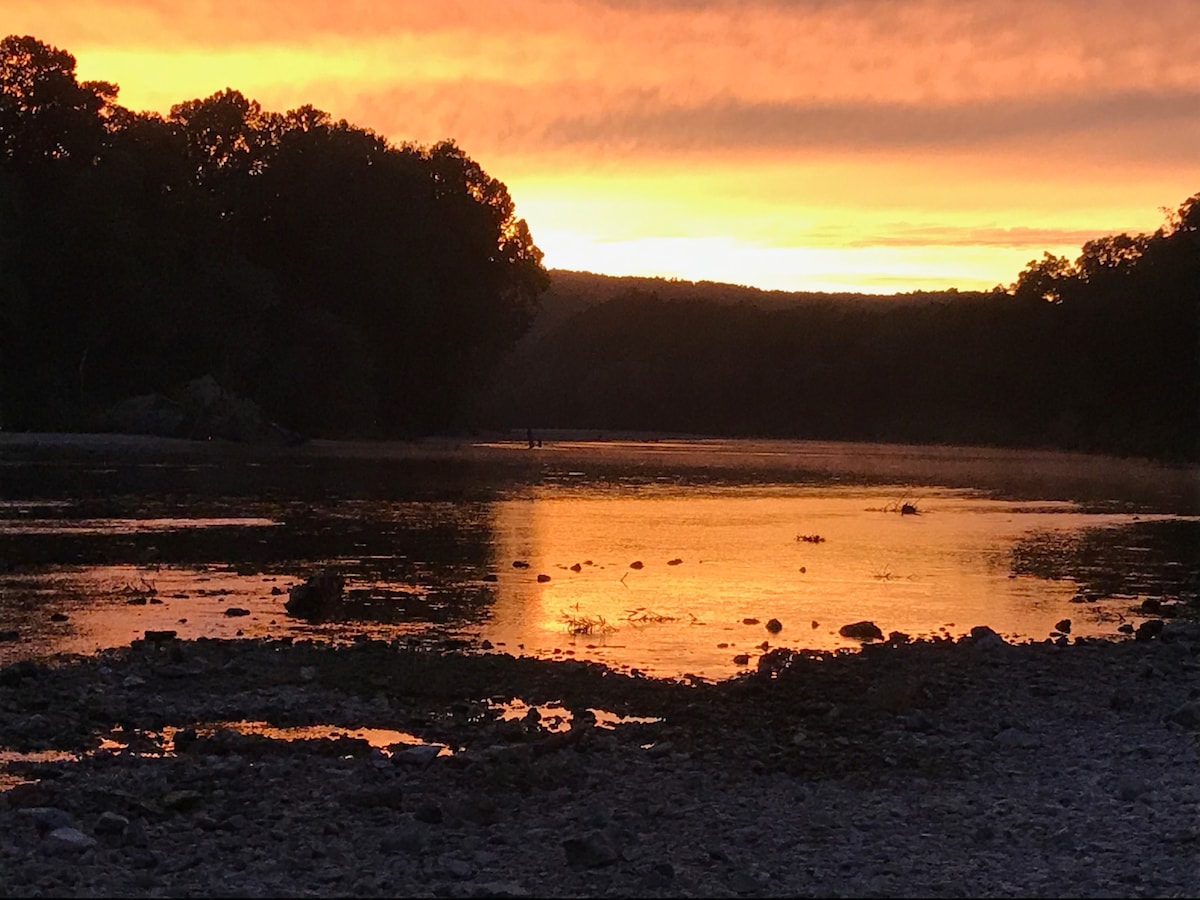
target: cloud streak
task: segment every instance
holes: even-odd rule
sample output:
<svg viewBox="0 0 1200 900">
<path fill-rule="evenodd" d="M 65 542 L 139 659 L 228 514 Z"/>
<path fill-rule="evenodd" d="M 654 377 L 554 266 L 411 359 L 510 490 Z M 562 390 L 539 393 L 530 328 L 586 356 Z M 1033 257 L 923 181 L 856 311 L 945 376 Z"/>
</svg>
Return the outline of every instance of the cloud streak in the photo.
<svg viewBox="0 0 1200 900">
<path fill-rule="evenodd" d="M 935 285 L 979 265 L 977 283 L 1013 280 L 1012 262 L 1042 240 L 1056 252 L 1112 230 L 1154 230 L 1161 205 L 1173 205 L 1200 188 L 1200 42 L 1196 0 L 1157 0 L 1141 9 L 1121 0 L 672 0 L 443 0 L 292 0 L 287 4 L 218 0 L 4 0 L 4 29 L 36 36 L 77 55 L 81 77 L 117 81 L 125 105 L 159 110 L 230 86 L 280 112 L 308 102 L 398 141 L 428 143 L 450 137 L 508 184 L 536 239 L 584 258 L 589 250 L 615 267 L 614 241 L 642 265 L 647 247 L 685 264 L 688 246 L 704 258 L 711 238 L 726 241 L 720 259 L 774 278 L 801 277 L 804 265 L 750 248 L 843 247 L 818 267 L 859 264 L 864 284 L 914 278 L 925 264 Z"/>
</svg>

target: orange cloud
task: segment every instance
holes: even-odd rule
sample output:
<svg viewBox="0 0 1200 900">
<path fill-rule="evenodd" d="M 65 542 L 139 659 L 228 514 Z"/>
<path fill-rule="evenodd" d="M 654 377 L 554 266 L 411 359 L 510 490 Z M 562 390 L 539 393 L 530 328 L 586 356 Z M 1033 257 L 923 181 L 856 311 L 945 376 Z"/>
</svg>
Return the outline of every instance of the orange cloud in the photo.
<svg viewBox="0 0 1200 900">
<path fill-rule="evenodd" d="M 1152 230 L 1161 221 L 1160 206 L 1173 206 L 1200 188 L 1192 147 L 1200 143 L 1200 41 L 1195 0 L 1159 0 L 1143 11 L 1120 0 L 842 0 L 641 0 L 543 0 L 529 3 L 295 0 L 286 4 L 202 0 L 5 0 L 5 29 L 36 36 L 76 54 L 81 77 L 117 81 L 126 106 L 157 110 L 231 86 L 279 111 L 310 103 L 402 142 L 453 139 L 507 184 L 552 266 L 624 267 L 650 264 L 655 252 L 706 271 L 723 259 L 733 281 L 756 283 L 811 272 L 839 266 L 866 285 L 909 284 L 926 265 L 931 285 L 1010 281 L 1040 241 L 1060 242 L 1117 230 Z M 836 251 L 817 262 L 803 253 Z"/>
</svg>

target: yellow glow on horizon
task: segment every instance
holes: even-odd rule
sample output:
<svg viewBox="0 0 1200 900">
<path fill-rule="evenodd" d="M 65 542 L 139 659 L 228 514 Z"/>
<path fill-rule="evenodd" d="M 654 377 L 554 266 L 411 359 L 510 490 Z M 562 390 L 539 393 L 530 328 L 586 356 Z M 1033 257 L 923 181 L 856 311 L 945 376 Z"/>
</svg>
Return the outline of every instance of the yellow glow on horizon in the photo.
<svg viewBox="0 0 1200 900">
<path fill-rule="evenodd" d="M 548 268 L 749 285 L 768 290 L 890 294 L 921 290 L 985 290 L 1012 283 L 1030 258 L 1041 255 L 1024 248 L 984 248 L 967 246 L 885 247 L 842 248 L 832 247 L 770 247 L 750 244 L 723 237 L 669 238 L 651 237 L 610 241 L 568 231 L 543 231 L 538 241 Z M 1043 249 L 1073 258 L 1079 248 L 1062 246 Z"/>
</svg>

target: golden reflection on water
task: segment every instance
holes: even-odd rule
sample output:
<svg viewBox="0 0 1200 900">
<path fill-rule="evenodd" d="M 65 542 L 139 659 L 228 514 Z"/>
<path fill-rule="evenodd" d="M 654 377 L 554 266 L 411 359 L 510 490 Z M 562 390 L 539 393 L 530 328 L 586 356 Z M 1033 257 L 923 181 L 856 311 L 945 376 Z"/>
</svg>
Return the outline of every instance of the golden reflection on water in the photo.
<svg viewBox="0 0 1200 900">
<path fill-rule="evenodd" d="M 651 485 L 606 491 L 535 488 L 528 495 L 495 505 L 497 596 L 490 620 L 479 633 L 510 652 L 593 659 L 659 676 L 727 677 L 739 669 L 733 658 L 745 653 L 751 666 L 767 645 L 824 649 L 860 646 L 837 632 L 843 624 L 864 620 L 914 637 L 963 633 L 984 624 L 1013 639 L 1044 639 L 1065 616 L 1072 619 L 1072 636 L 1114 635 L 1117 612 L 1103 605 L 1070 604 L 1076 585 L 1011 574 L 1010 551 L 1015 540 L 1032 529 L 1074 529 L 1131 522 L 1134 517 L 1121 514 L 1083 514 L 1068 502 L 1025 504 L 985 499 L 965 490 L 930 489 L 917 502 L 919 515 L 899 515 L 896 506 L 903 489 L 787 486 L 696 490 Z M 765 626 L 774 617 L 784 626 L 775 634 Z"/>
</svg>

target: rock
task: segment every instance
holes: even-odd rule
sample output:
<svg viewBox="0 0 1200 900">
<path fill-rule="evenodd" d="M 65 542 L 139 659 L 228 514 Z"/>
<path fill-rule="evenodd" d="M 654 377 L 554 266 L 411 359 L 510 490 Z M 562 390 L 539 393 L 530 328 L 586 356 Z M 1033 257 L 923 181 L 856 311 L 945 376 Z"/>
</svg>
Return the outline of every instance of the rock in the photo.
<svg viewBox="0 0 1200 900">
<path fill-rule="evenodd" d="M 124 834 L 129 825 L 129 820 L 125 817 L 110 811 L 103 811 L 97 819 L 93 827 L 94 833 L 98 835 L 111 835 L 120 836 Z"/>
<path fill-rule="evenodd" d="M 1194 642 L 1200 642 L 1200 622 L 1173 620 L 1165 623 L 1160 634 L 1160 639 L 1167 642 L 1179 640 L 1184 640 Z"/>
<path fill-rule="evenodd" d="M 758 618 L 748 617 L 743 619 L 743 625 L 754 625 L 759 624 L 760 620 Z"/>
<path fill-rule="evenodd" d="M 50 795 L 42 784 L 34 782 L 22 782 L 15 785 L 4 794 L 10 808 L 18 810 L 31 809 L 46 806 L 50 801 Z"/>
<path fill-rule="evenodd" d="M 1127 712 L 1133 709 L 1137 706 L 1137 699 L 1133 693 L 1123 688 L 1119 688 L 1114 691 L 1109 700 L 1109 708 L 1118 712 Z"/>
<path fill-rule="evenodd" d="M 539 573 L 536 578 L 538 583 L 545 583 L 551 581 L 551 576 L 543 573 Z"/>
<path fill-rule="evenodd" d="M 673 558 L 667 562 L 667 566 L 676 566 L 682 564 L 683 560 L 680 558 Z"/>
<path fill-rule="evenodd" d="M 380 840 L 380 849 L 385 853 L 394 853 L 398 852 L 411 853 L 418 853 L 425 849 L 428 842 L 428 833 L 420 828 L 400 826 L 393 829 L 385 834 Z"/>
<path fill-rule="evenodd" d="M 145 640 L 152 643 L 160 643 L 170 641 L 177 638 L 177 631 L 173 630 L 146 630 L 144 634 Z"/>
<path fill-rule="evenodd" d="M 203 798 L 199 792 L 192 790 L 175 790 L 169 792 L 162 797 L 162 804 L 164 808 L 176 811 L 187 811 L 195 809 L 199 806 Z"/>
<path fill-rule="evenodd" d="M 1200 701 L 1192 700 L 1185 703 L 1166 715 L 1163 720 L 1177 725 L 1189 731 L 1200 731 Z"/>
<path fill-rule="evenodd" d="M 1008 727 L 999 732 L 993 739 L 997 743 L 1004 746 L 1026 749 L 1038 749 L 1042 744 L 1041 740 L 1034 735 L 1015 727 Z"/>
<path fill-rule="evenodd" d="M 1071 631 L 1071 626 L 1072 624 L 1070 619 L 1064 619 L 1057 622 L 1054 629 L 1064 634 L 1069 634 Z"/>
<path fill-rule="evenodd" d="M 673 744 L 669 741 L 661 741 L 651 745 L 646 751 L 648 757 L 654 759 L 662 758 L 667 756 L 673 751 Z"/>
<path fill-rule="evenodd" d="M 644 568 L 644 563 L 640 560 L 629 563 L 629 568 L 637 570 Z"/>
<path fill-rule="evenodd" d="M 442 823 L 444 816 L 442 808 L 436 801 L 427 800 L 418 805 L 413 814 L 415 820 L 427 824 L 437 825 Z"/>
<path fill-rule="evenodd" d="M 464 860 L 453 858 L 444 858 L 440 861 L 440 867 L 446 872 L 455 878 L 464 879 L 469 878 L 473 872 L 470 864 Z"/>
<path fill-rule="evenodd" d="M 1145 598 L 1138 608 L 1140 612 L 1147 614 L 1155 614 L 1159 613 L 1162 607 L 1162 603 L 1160 599 L 1156 598 Z"/>
<path fill-rule="evenodd" d="M 783 627 L 782 623 L 777 618 L 771 618 L 766 624 L 766 630 L 773 634 L 779 633 Z"/>
<path fill-rule="evenodd" d="M 18 809 L 18 816 L 23 819 L 32 822 L 39 833 L 43 835 L 58 829 L 72 827 L 72 818 L 66 811 L 52 807 L 29 807 Z"/>
<path fill-rule="evenodd" d="M 242 617 L 250 615 L 250 610 L 245 608 L 237 607 L 229 607 L 224 612 L 225 617 Z"/>
<path fill-rule="evenodd" d="M 285 608 L 289 615 L 312 622 L 327 621 L 339 617 L 343 603 L 344 578 L 334 570 L 326 570 L 311 577 L 305 582 L 290 589 Z"/>
<path fill-rule="evenodd" d="M 514 560 L 512 564 L 513 568 L 519 568 L 524 569 L 529 568 L 530 564 L 526 561 L 522 560 Z"/>
<path fill-rule="evenodd" d="M 870 621 L 861 621 L 841 626 L 838 632 L 842 636 L 863 641 L 882 640 L 884 636 L 882 632 L 876 624 Z"/>
<path fill-rule="evenodd" d="M 169 397 L 156 393 L 130 397 L 109 407 L 100 418 L 99 429 L 130 434 L 146 434 L 200 440 L 218 438 L 232 441 L 289 445 L 303 443 L 303 437 L 269 420 L 255 402 L 224 390 L 210 374 L 189 382 Z"/>
<path fill-rule="evenodd" d="M 124 843 L 127 847 L 146 848 L 149 846 L 149 839 L 144 826 L 141 820 L 136 819 L 130 821 L 123 834 Z"/>
<path fill-rule="evenodd" d="M 55 612 L 50 615 L 50 620 L 54 622 L 64 622 L 69 620 L 69 615 L 64 613 Z"/>
<path fill-rule="evenodd" d="M 47 835 L 43 846 L 46 852 L 56 855 L 69 856 L 76 856 L 98 845 L 96 840 L 73 827 L 67 827 L 55 828 Z"/>
<path fill-rule="evenodd" d="M 620 859 L 620 854 L 611 837 L 605 831 L 593 831 L 581 837 L 565 839 L 562 843 L 568 865 L 575 870 L 611 865 Z"/>
<path fill-rule="evenodd" d="M 898 646 L 907 644 L 911 642 L 911 636 L 905 633 L 897 631 L 891 631 L 887 638 L 887 643 L 893 646 Z M 814 627 L 817 625 L 814 621 Z"/>
<path fill-rule="evenodd" d="M 1123 623 L 1118 626 L 1116 630 L 1121 633 L 1128 634 L 1134 634 L 1134 626 L 1130 623 Z"/>
<path fill-rule="evenodd" d="M 1121 776 L 1118 781 L 1116 791 L 1118 798 L 1127 802 L 1131 802 L 1151 790 L 1150 785 L 1140 776 L 1127 774 Z"/>
<path fill-rule="evenodd" d="M 749 654 L 738 654 L 733 657 L 733 661 L 735 665 L 744 666 L 749 664 Z"/>
<path fill-rule="evenodd" d="M 409 746 L 393 751 L 392 761 L 396 764 L 424 768 L 431 764 L 439 755 L 441 748 L 434 745 L 425 744 Z"/>
<path fill-rule="evenodd" d="M 471 882 L 455 884 L 448 886 L 447 894 L 452 897 L 471 898 L 525 898 L 535 896 L 522 886 L 514 882 L 500 881 L 471 881 Z"/>
<path fill-rule="evenodd" d="M 1152 640 L 1160 634 L 1164 627 L 1164 621 L 1160 619 L 1151 619 L 1143 622 L 1137 626 L 1135 633 L 1135 640 L 1142 641 Z"/>
<path fill-rule="evenodd" d="M 37 663 L 30 660 L 21 660 L 0 669 L 0 686 L 15 686 L 20 684 L 22 680 L 38 676 L 41 671 Z"/>
</svg>

